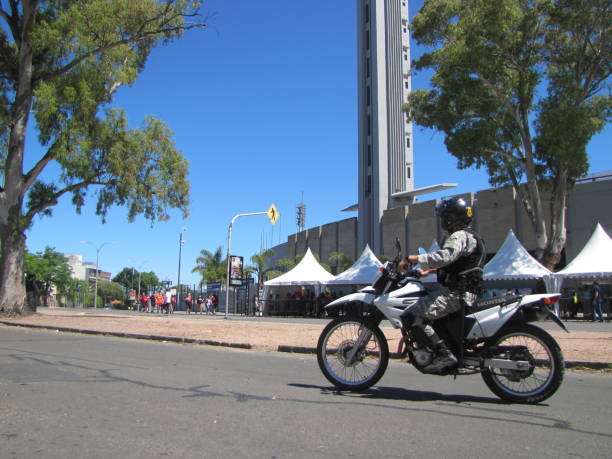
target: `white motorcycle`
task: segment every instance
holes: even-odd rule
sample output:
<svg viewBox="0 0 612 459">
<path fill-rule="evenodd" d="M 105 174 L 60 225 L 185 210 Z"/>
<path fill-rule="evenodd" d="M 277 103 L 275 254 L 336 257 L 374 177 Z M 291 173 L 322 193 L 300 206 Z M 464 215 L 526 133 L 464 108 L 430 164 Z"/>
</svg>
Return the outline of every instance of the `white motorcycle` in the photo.
<svg viewBox="0 0 612 459">
<path fill-rule="evenodd" d="M 552 306 L 559 300 L 560 294 L 532 294 L 500 297 L 480 300 L 474 305 L 432 322 L 432 326 L 458 359 L 458 365 L 434 373 L 441 375 L 460 375 L 480 373 L 489 389 L 501 398 L 510 402 L 536 404 L 552 396 L 561 385 L 564 374 L 564 359 L 560 348 L 552 336 L 542 329 L 529 323 L 549 318 L 566 331 L 566 327 L 552 311 Z M 397 241 L 398 255 L 395 260 L 384 265 L 371 286 L 336 300 L 326 306 L 327 315 L 336 316 L 323 330 L 318 341 L 317 354 L 320 369 L 330 382 L 342 390 L 361 391 L 377 383 L 386 371 L 390 355 L 387 340 L 379 325 L 386 318 L 394 328 L 401 328 L 400 314 L 428 292 L 413 273 L 407 276 L 397 272 L 401 249 Z M 422 373 L 432 374 L 427 368 L 436 355 L 421 328 L 414 327 L 406 331 L 402 329 L 402 338 L 397 352 Z"/>
</svg>

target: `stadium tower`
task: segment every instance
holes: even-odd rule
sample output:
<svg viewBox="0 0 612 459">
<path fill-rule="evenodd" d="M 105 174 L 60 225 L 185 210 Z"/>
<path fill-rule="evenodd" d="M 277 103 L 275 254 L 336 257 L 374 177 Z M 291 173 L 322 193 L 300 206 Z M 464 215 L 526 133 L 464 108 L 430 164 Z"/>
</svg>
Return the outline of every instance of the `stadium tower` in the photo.
<svg viewBox="0 0 612 459">
<path fill-rule="evenodd" d="M 368 243 L 376 254 L 382 251 L 382 230 L 381 220 L 385 209 L 408 203 L 412 200 L 411 192 L 414 188 L 413 175 L 412 125 L 402 108 L 411 89 L 410 68 L 410 49 L 408 23 L 408 0 L 358 0 L 357 10 L 358 120 L 358 209 L 354 207 L 345 210 L 358 210 L 358 250 L 362 250 Z"/>
</svg>

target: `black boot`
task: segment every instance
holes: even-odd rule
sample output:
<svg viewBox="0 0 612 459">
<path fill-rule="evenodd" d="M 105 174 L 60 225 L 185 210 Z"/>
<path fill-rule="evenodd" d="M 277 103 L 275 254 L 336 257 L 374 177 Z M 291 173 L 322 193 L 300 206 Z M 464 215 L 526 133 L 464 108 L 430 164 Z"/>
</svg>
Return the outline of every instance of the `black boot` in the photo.
<svg viewBox="0 0 612 459">
<path fill-rule="evenodd" d="M 458 360 L 448 348 L 443 341 L 440 340 L 435 344 L 436 356 L 430 365 L 427 366 L 427 370 L 431 372 L 438 372 L 444 368 L 451 367 L 457 364 Z"/>
</svg>

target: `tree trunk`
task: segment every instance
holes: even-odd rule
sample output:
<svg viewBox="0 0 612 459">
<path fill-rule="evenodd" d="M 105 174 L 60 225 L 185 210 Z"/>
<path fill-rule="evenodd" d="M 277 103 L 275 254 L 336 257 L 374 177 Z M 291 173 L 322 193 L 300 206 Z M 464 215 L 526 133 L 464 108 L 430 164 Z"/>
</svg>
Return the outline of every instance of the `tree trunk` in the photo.
<svg viewBox="0 0 612 459">
<path fill-rule="evenodd" d="M 566 169 L 560 169 L 555 180 L 550 200 L 551 230 L 550 238 L 541 259 L 542 264 L 550 270 L 554 270 L 555 266 L 561 261 L 561 254 L 566 244 L 567 235 L 566 230 L 566 210 L 568 186 L 567 184 L 568 178 L 568 174 Z"/>
<path fill-rule="evenodd" d="M 22 213 L 24 199 L 27 189 L 23 172 L 23 157 L 25 149 L 26 131 L 32 103 L 32 73 L 33 75 L 31 36 L 36 15 L 36 2 L 23 2 L 23 14 L 19 36 L 15 37 L 19 47 L 19 74 L 15 97 L 15 101 L 11 104 L 10 129 L 6 162 L 4 168 L 4 188 L 0 192 L 0 245 L 1 249 L 0 260 L 0 312 L 11 314 L 27 314 L 32 313 L 25 303 L 25 290 L 23 273 L 25 244 L 26 238 L 24 232 L 29 225 Z"/>
<path fill-rule="evenodd" d="M 32 312 L 26 304 L 26 297 L 23 268 L 24 264 L 25 236 L 22 232 L 15 232 L 10 229 L 8 225 L 2 223 L 0 231 L 0 240 L 2 248 L 2 252 L 0 258 L 0 284 L 3 288 L 0 291 L 0 313 L 12 315 L 26 315 Z"/>
</svg>

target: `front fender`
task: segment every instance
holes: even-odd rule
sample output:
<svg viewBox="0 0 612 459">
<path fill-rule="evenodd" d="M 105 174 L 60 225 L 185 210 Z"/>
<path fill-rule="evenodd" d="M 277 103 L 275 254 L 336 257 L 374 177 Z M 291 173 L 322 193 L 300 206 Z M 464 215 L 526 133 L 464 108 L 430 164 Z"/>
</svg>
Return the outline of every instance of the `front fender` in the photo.
<svg viewBox="0 0 612 459">
<path fill-rule="evenodd" d="M 344 304 L 356 302 L 360 302 L 368 304 L 372 304 L 376 295 L 360 292 L 356 292 L 342 297 L 335 300 L 325 306 L 325 309 L 338 306 Z"/>
<path fill-rule="evenodd" d="M 341 308 L 345 308 L 345 312 L 350 312 L 350 310 L 354 305 L 358 304 L 369 308 L 372 304 L 375 298 L 375 295 L 361 292 L 356 292 L 337 299 L 328 304 L 324 308 L 328 315 L 335 315 Z M 363 313 L 364 307 L 359 308 Z"/>
</svg>

